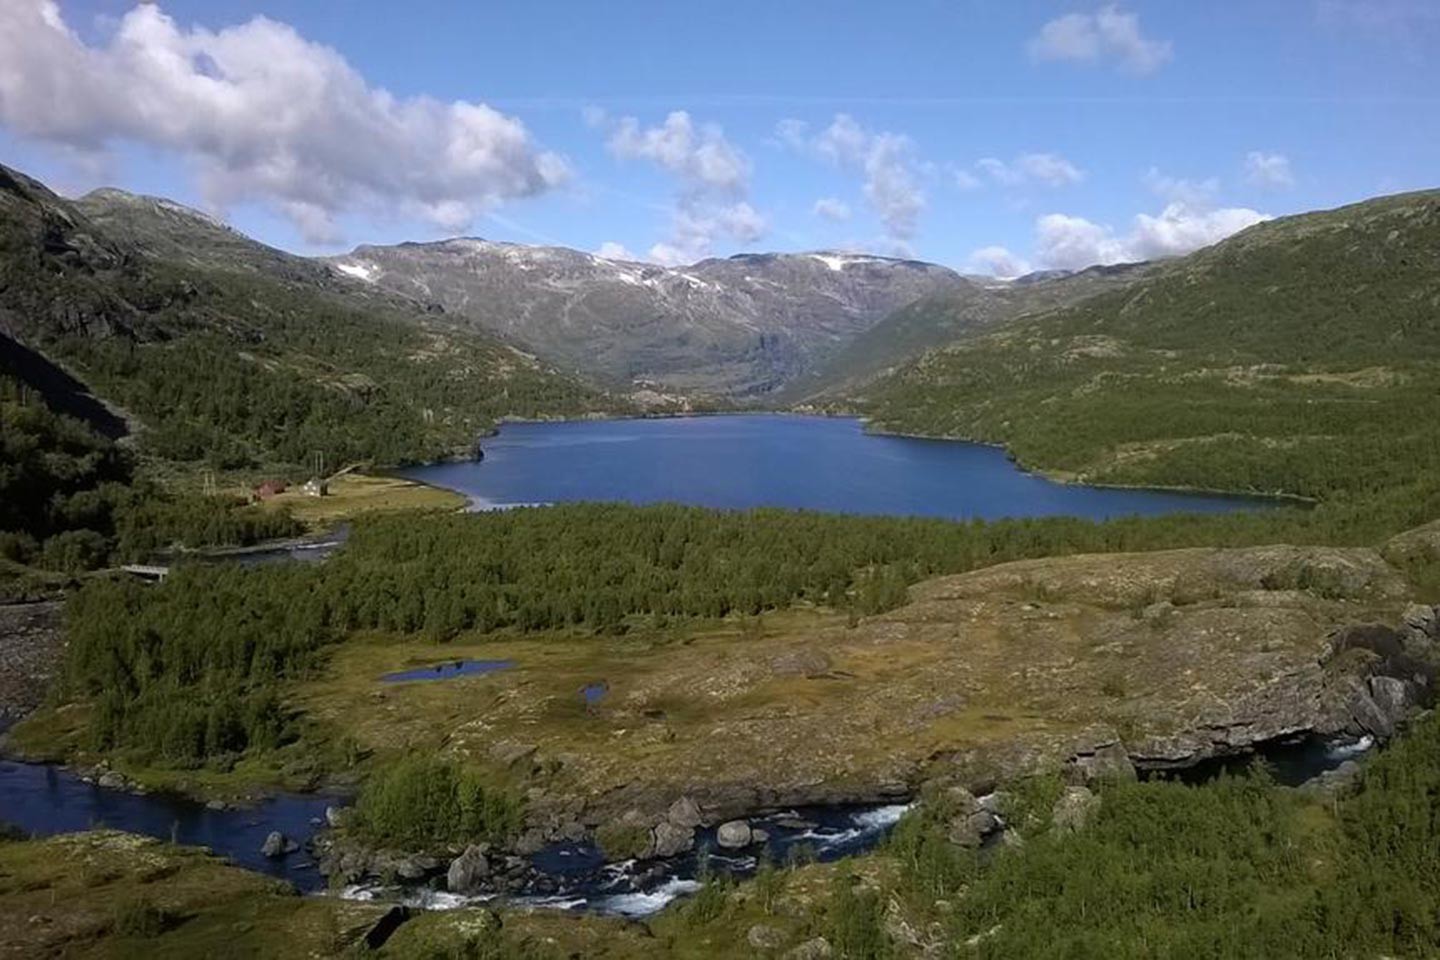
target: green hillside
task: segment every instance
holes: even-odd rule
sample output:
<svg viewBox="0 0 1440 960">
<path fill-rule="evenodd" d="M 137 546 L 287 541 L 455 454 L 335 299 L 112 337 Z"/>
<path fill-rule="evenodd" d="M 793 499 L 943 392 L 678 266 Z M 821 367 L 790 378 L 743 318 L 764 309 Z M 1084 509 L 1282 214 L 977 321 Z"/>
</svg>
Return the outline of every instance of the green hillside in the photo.
<svg viewBox="0 0 1440 960">
<path fill-rule="evenodd" d="M 361 460 L 395 463 L 433 458 L 464 450 L 499 417 L 571 414 L 614 405 L 614 401 L 552 370 L 494 338 L 458 328 L 441 315 L 392 295 L 379 295 L 318 265 L 265 247 L 176 204 L 106 192 L 72 204 L 23 175 L 0 167 L 0 374 L 35 385 L 46 359 L 57 362 L 103 398 L 139 420 L 141 448 L 163 458 L 227 469 L 304 464 L 320 453 L 332 464 Z"/>
<path fill-rule="evenodd" d="M 1440 487 L 1432 469 L 1440 459 L 1440 191 L 1387 197 L 1327 212 L 1290 217 L 1256 226 L 1129 285 L 1047 314 L 1022 319 L 930 353 L 857 391 L 854 402 L 880 429 L 1004 442 L 1023 464 L 1084 481 L 1286 493 L 1333 501 L 1373 501 L 1378 495 L 1418 507 Z"/>
<path fill-rule="evenodd" d="M 1031 275 L 1006 284 L 984 285 L 972 282 L 959 289 L 919 299 L 903 307 L 851 341 L 815 373 L 789 387 L 787 397 L 807 398 L 852 388 L 929 350 L 949 343 L 1001 321 L 1069 305 L 1107 290 L 1123 287 L 1156 269 L 1152 263 L 1092 267 L 1067 276 Z"/>
</svg>

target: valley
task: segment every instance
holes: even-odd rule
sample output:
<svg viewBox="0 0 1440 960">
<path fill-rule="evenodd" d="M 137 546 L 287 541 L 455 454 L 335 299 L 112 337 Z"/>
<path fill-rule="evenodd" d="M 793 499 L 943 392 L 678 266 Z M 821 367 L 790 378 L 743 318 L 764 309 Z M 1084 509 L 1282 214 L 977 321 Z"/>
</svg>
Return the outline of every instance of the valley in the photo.
<svg viewBox="0 0 1440 960">
<path fill-rule="evenodd" d="M 1409 194 L 1261 224 L 1184 258 L 987 283 L 917 261 L 826 252 L 729 257 L 672 269 L 567 250 L 461 239 L 306 259 L 272 249 L 182 205 L 105 189 L 72 202 L 9 169 L 0 178 L 0 320 L 4 334 L 0 548 L 6 646 L 0 816 L 24 837 L 0 842 L 0 905 L 34 920 L 0 939 L 0 956 L 192 956 L 225 941 L 236 955 L 527 956 L 1043 956 L 1049 930 L 1092 948 L 1149 936 L 1169 956 L 1202 942 L 1249 955 L 1320 956 L 1340 942 L 1417 957 L 1433 939 L 1433 825 L 1414 803 L 1440 781 L 1432 700 L 1440 625 L 1440 489 L 1432 476 L 1440 194 Z M 311 562 L 235 563 L 238 552 L 343 524 L 347 535 Z M 1323 775 L 1279 784 L 1261 761 L 1297 749 L 1325 756 Z M 141 582 L 118 567 L 171 557 L 163 582 Z"/>
</svg>

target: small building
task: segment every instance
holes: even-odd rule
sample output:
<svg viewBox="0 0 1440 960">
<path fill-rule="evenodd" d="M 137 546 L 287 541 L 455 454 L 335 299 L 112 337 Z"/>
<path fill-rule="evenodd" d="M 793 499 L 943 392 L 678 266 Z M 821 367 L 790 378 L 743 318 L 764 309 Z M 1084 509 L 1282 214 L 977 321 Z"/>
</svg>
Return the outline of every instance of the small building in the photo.
<svg viewBox="0 0 1440 960">
<path fill-rule="evenodd" d="M 315 477 L 306 482 L 303 487 L 303 491 L 307 496 L 320 497 L 328 495 L 328 481 L 321 478 Z"/>
<path fill-rule="evenodd" d="M 266 480 L 253 490 L 255 498 L 259 500 L 267 500 L 282 493 L 287 489 L 287 485 L 283 481 L 277 480 Z"/>
</svg>

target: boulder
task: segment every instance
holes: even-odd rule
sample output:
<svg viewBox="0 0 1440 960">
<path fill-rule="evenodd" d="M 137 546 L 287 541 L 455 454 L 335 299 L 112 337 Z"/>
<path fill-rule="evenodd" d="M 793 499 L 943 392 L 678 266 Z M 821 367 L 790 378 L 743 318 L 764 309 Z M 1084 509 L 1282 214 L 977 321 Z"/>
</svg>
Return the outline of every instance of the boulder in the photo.
<svg viewBox="0 0 1440 960">
<path fill-rule="evenodd" d="M 683 796 L 672 803 L 667 811 L 666 820 L 674 826 L 693 829 L 701 825 L 702 819 L 699 807 L 693 799 L 687 796 Z"/>
<path fill-rule="evenodd" d="M 833 949 L 828 940 L 823 937 L 816 937 L 800 944 L 784 954 L 784 960 L 829 960 L 833 955 Z"/>
<path fill-rule="evenodd" d="M 514 848 L 517 853 L 528 856 L 537 852 L 545 846 L 546 838 L 544 832 L 538 829 L 531 829 L 524 832 L 515 842 Z"/>
<path fill-rule="evenodd" d="M 999 826 L 999 822 L 993 813 L 988 810 L 977 807 L 973 812 L 954 817 L 947 823 L 947 839 L 954 845 L 971 849 L 980 847 L 987 836 L 995 831 Z"/>
<path fill-rule="evenodd" d="M 340 828 L 347 817 L 347 812 L 343 808 L 332 805 L 326 807 L 324 813 L 325 823 L 332 828 Z"/>
<path fill-rule="evenodd" d="M 475 889 L 482 880 L 490 875 L 491 866 L 485 852 L 477 845 L 471 845 L 458 857 L 451 862 L 446 875 L 447 889 L 453 893 L 466 893 Z"/>
<path fill-rule="evenodd" d="M 694 828 L 677 825 L 668 819 L 660 822 L 653 830 L 653 855 L 657 857 L 673 857 L 692 848 L 694 841 Z"/>
<path fill-rule="evenodd" d="M 1091 786 L 1097 783 L 1114 782 L 1134 782 L 1137 778 L 1136 769 L 1123 744 L 1117 742 L 1100 747 L 1094 753 L 1077 755 L 1066 770 L 1066 778 L 1076 785 Z"/>
<path fill-rule="evenodd" d="M 284 834 L 278 831 L 272 831 L 267 836 L 261 847 L 261 854 L 268 858 L 278 858 L 283 856 L 292 848 Z"/>
<path fill-rule="evenodd" d="M 1100 805 L 1100 798 L 1083 786 L 1068 786 L 1052 809 L 1052 827 L 1058 832 L 1073 832 L 1083 829 Z"/>
<path fill-rule="evenodd" d="M 1440 608 L 1422 604 L 1412 604 L 1406 608 L 1403 617 L 1402 638 L 1406 651 L 1415 656 L 1430 658 L 1434 655 L 1437 640 L 1440 640 Z"/>
<path fill-rule="evenodd" d="M 106 771 L 100 775 L 97 782 L 100 787 L 115 790 L 120 790 L 125 788 L 127 784 L 125 777 L 119 773 L 114 771 Z"/>
<path fill-rule="evenodd" d="M 732 820 L 720 825 L 717 831 L 716 839 L 719 846 L 726 849 L 737 849 L 745 847 L 751 844 L 753 837 L 752 829 L 746 820 Z"/>
<path fill-rule="evenodd" d="M 779 948 L 785 940 L 782 933 L 773 927 L 763 924 L 754 924 L 747 932 L 747 941 L 753 947 L 760 950 L 773 950 Z"/>
</svg>

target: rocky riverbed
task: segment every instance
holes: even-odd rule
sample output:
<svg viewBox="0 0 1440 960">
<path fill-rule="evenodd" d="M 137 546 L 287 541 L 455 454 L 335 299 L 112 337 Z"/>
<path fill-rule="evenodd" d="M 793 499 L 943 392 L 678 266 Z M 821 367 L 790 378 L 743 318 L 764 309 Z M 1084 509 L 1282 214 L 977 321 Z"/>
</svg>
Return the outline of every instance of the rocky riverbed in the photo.
<svg viewBox="0 0 1440 960">
<path fill-rule="evenodd" d="M 58 672 L 64 647 L 62 629 L 62 603 L 54 601 L 0 605 L 0 732 L 42 703 L 50 683 Z"/>
</svg>

